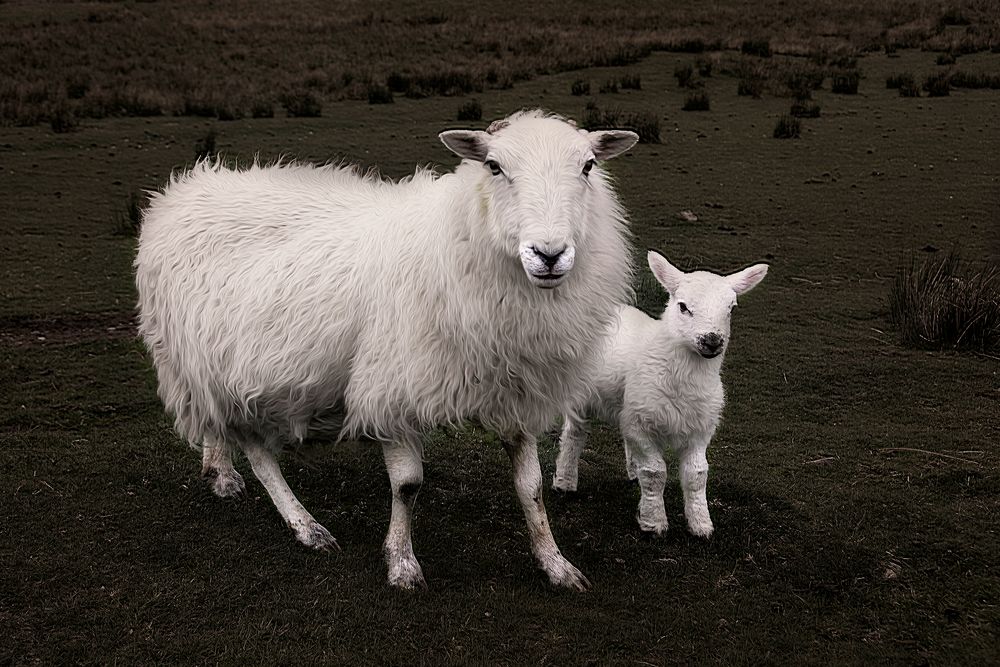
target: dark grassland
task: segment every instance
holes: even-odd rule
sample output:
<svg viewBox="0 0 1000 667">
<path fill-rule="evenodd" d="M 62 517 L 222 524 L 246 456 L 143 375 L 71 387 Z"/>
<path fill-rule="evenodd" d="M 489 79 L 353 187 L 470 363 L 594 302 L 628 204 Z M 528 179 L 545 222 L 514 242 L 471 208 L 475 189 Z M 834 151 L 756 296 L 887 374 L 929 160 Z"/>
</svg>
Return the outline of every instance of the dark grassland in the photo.
<svg viewBox="0 0 1000 667">
<path fill-rule="evenodd" d="M 377 450 L 313 446 L 284 462 L 291 487 L 344 546 L 340 554 L 313 554 L 298 546 L 242 460 L 249 497 L 230 503 L 213 497 L 199 477 L 199 457 L 177 440 L 155 394 L 155 377 L 133 330 L 131 193 L 157 187 L 211 135 L 217 150 L 234 159 L 292 157 L 318 161 L 347 158 L 399 178 L 418 164 L 454 165 L 435 133 L 456 125 L 456 100 L 398 96 L 386 106 L 337 87 L 322 93 L 322 117 L 245 118 L 229 122 L 197 117 L 82 119 L 76 132 L 54 133 L 48 124 L 0 131 L 0 664 L 92 662 L 434 663 L 995 663 L 1000 655 L 1000 545 L 996 519 L 1000 506 L 1000 361 L 990 355 L 904 348 L 890 324 L 888 294 L 897 270 L 933 251 L 957 247 L 974 267 L 1000 263 L 1000 92 L 955 87 L 947 97 L 903 98 L 885 78 L 904 71 L 920 82 L 937 72 L 936 54 L 908 49 L 907 34 L 960 42 L 996 28 L 982 17 L 989 4 L 815 2 L 808 17 L 792 16 L 786 4 L 735 2 L 636 12 L 599 7 L 566 17 L 553 2 L 518 6 L 517 19 L 499 18 L 500 6 L 427 11 L 417 2 L 368 17 L 369 3 L 320 16 L 285 18 L 266 30 L 267 10 L 241 3 L 96 3 L 0 6 L 0 67 L 4 85 L 45 85 L 77 66 L 96 81 L 136 81 L 137 91 L 169 90 L 215 58 L 220 40 L 244 57 L 211 82 L 251 97 L 292 92 L 303 63 L 384 77 L 392 67 L 482 67 L 481 43 L 493 39 L 516 84 L 478 92 L 484 124 L 519 107 L 540 105 L 582 119 L 588 98 L 572 95 L 572 83 L 641 77 L 641 90 L 623 89 L 600 105 L 656 119 L 660 138 L 609 164 L 632 216 L 637 248 L 657 247 L 683 266 L 731 270 L 762 260 L 773 266 L 767 280 L 741 300 L 725 370 L 730 404 L 712 449 L 709 491 L 717 534 L 705 543 L 685 533 L 679 488 L 668 485 L 669 535 L 660 541 L 641 538 L 633 521 L 638 490 L 625 482 L 619 440 L 608 427 L 595 423 L 576 496 L 545 495 L 561 549 L 595 584 L 587 595 L 551 591 L 534 569 L 506 458 L 493 437 L 474 428 L 430 434 L 414 541 L 431 589 L 410 596 L 386 588 L 380 550 L 390 510 L 387 480 Z M 778 142 L 770 135 L 791 101 L 765 86 L 762 99 L 737 95 L 737 80 L 717 73 L 698 79 L 712 106 L 700 114 L 680 111 L 687 94 L 672 74 L 705 54 L 658 52 L 614 66 L 521 79 L 531 72 L 600 64 L 604 35 L 644 36 L 661 28 L 691 52 L 695 38 L 732 46 L 769 38 L 768 68 L 780 67 L 792 45 L 858 44 L 889 26 L 900 47 L 860 57 L 857 95 L 833 95 L 830 78 L 810 95 L 824 112 L 802 120 L 799 140 Z M 961 71 L 995 75 L 1000 54 L 961 54 Z M 637 285 L 640 305 L 654 311 L 664 298 L 643 272 Z M 555 441 L 547 436 L 540 445 L 544 475 L 553 473 Z"/>
</svg>

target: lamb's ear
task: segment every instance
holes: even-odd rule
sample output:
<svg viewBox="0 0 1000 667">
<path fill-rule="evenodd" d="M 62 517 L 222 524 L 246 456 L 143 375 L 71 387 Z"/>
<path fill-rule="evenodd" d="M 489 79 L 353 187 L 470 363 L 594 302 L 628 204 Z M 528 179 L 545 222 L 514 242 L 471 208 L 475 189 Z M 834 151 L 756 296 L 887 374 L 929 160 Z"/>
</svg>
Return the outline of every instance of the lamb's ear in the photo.
<svg viewBox="0 0 1000 667">
<path fill-rule="evenodd" d="M 589 133 L 590 142 L 596 159 L 601 161 L 613 158 L 632 148 L 640 140 L 635 132 L 620 130 L 609 130 L 607 131 L 594 131 Z"/>
<path fill-rule="evenodd" d="M 655 250 L 650 249 L 647 254 L 647 261 L 652 272 L 660 284 L 672 295 L 676 292 L 683 277 L 683 272 L 672 265 L 668 260 Z"/>
<path fill-rule="evenodd" d="M 439 133 L 439 137 L 446 147 L 461 157 L 481 162 L 485 161 L 488 151 L 489 134 L 483 131 L 465 130 L 452 130 Z"/>
<path fill-rule="evenodd" d="M 736 273 L 728 275 L 726 279 L 737 294 L 738 295 L 744 294 L 753 288 L 764 279 L 768 271 L 768 265 L 763 263 L 754 265 Z"/>
</svg>

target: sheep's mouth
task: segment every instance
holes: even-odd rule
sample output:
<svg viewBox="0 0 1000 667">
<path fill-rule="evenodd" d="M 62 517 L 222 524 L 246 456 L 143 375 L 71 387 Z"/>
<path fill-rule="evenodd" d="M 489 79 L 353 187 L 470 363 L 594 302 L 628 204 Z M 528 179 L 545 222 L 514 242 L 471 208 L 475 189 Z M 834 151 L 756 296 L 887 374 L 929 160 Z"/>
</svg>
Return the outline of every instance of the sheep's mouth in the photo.
<svg viewBox="0 0 1000 667">
<path fill-rule="evenodd" d="M 566 275 L 566 273 L 553 273 L 541 274 L 529 273 L 528 275 L 536 286 L 544 288 L 554 288 L 562 282 Z"/>
<path fill-rule="evenodd" d="M 712 352 L 707 351 L 699 350 L 699 353 L 703 358 L 710 359 L 714 358 L 720 355 L 722 351 L 721 350 L 711 351 Z"/>
</svg>

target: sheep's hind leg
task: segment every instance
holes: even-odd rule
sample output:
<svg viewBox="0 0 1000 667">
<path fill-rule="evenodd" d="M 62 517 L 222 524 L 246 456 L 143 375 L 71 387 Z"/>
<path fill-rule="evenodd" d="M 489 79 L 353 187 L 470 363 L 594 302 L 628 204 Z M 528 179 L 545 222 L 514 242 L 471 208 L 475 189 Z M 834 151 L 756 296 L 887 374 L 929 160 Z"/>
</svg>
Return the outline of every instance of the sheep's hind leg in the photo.
<svg viewBox="0 0 1000 667">
<path fill-rule="evenodd" d="M 689 530 L 696 537 L 710 538 L 714 530 L 708 507 L 706 490 L 709 467 L 706 454 L 711 435 L 691 439 L 679 452 L 680 476 L 685 506 L 685 514 Z"/>
<path fill-rule="evenodd" d="M 214 494 L 222 498 L 230 498 L 242 495 L 245 491 L 245 483 L 241 475 L 235 470 L 232 460 L 232 452 L 229 446 L 206 438 L 202 450 L 202 476 L 208 483 Z"/>
<path fill-rule="evenodd" d="M 402 589 L 412 589 L 426 586 L 421 567 L 413 552 L 411 536 L 411 524 L 414 505 L 423 481 L 422 446 L 419 440 L 415 438 L 383 443 L 383 453 L 392 491 L 392 505 L 390 523 L 384 546 L 384 553 L 388 570 L 388 580 L 390 584 Z"/>
<path fill-rule="evenodd" d="M 527 521 L 533 554 L 553 585 L 584 591 L 591 586 L 583 574 L 563 557 L 552 535 L 542 499 L 542 478 L 535 438 L 527 434 L 523 434 L 512 441 L 504 441 L 504 447 L 513 465 L 515 488 Z"/>
<path fill-rule="evenodd" d="M 558 491 L 567 492 L 577 491 L 578 483 L 578 466 L 581 454 L 586 442 L 586 432 L 583 421 L 572 415 L 565 415 L 563 428 L 559 444 L 559 453 L 556 460 L 556 471 L 553 477 L 552 488 Z"/>
<path fill-rule="evenodd" d="M 280 470 L 276 457 L 269 449 L 255 443 L 241 445 L 243 451 L 250 463 L 255 475 L 265 488 L 279 512 L 294 533 L 299 542 L 308 547 L 318 550 L 329 550 L 333 548 L 339 548 L 334 538 L 301 504 L 288 486 Z"/>
</svg>

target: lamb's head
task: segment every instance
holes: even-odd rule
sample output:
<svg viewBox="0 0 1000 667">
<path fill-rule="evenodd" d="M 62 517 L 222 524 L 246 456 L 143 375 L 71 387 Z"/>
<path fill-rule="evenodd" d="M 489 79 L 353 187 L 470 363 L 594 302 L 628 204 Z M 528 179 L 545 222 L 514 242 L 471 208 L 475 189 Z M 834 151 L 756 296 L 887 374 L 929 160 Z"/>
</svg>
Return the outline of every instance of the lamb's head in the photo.
<svg viewBox="0 0 1000 667">
<path fill-rule="evenodd" d="M 607 196 L 607 178 L 598 163 L 625 152 L 638 141 L 637 134 L 626 131 L 584 131 L 565 119 L 537 111 L 526 111 L 493 123 L 487 131 L 455 130 L 441 133 L 440 138 L 448 148 L 466 160 L 477 162 L 481 173 L 477 187 L 488 226 L 488 235 L 502 252 L 519 259 L 530 283 L 543 288 L 554 288 L 563 282 L 574 265 L 577 249 L 586 237 L 588 225 L 606 223 L 590 214 L 595 206 L 604 204 L 597 199 Z"/>
<path fill-rule="evenodd" d="M 706 358 L 714 358 L 724 353 L 729 340 L 732 310 L 737 304 L 737 297 L 755 287 L 765 276 L 768 270 L 768 264 L 757 264 L 735 273 L 724 276 L 705 271 L 683 272 L 672 265 L 656 251 L 650 250 L 647 257 L 650 268 L 658 281 L 671 295 L 662 318 L 664 324 L 694 352 Z"/>
</svg>

